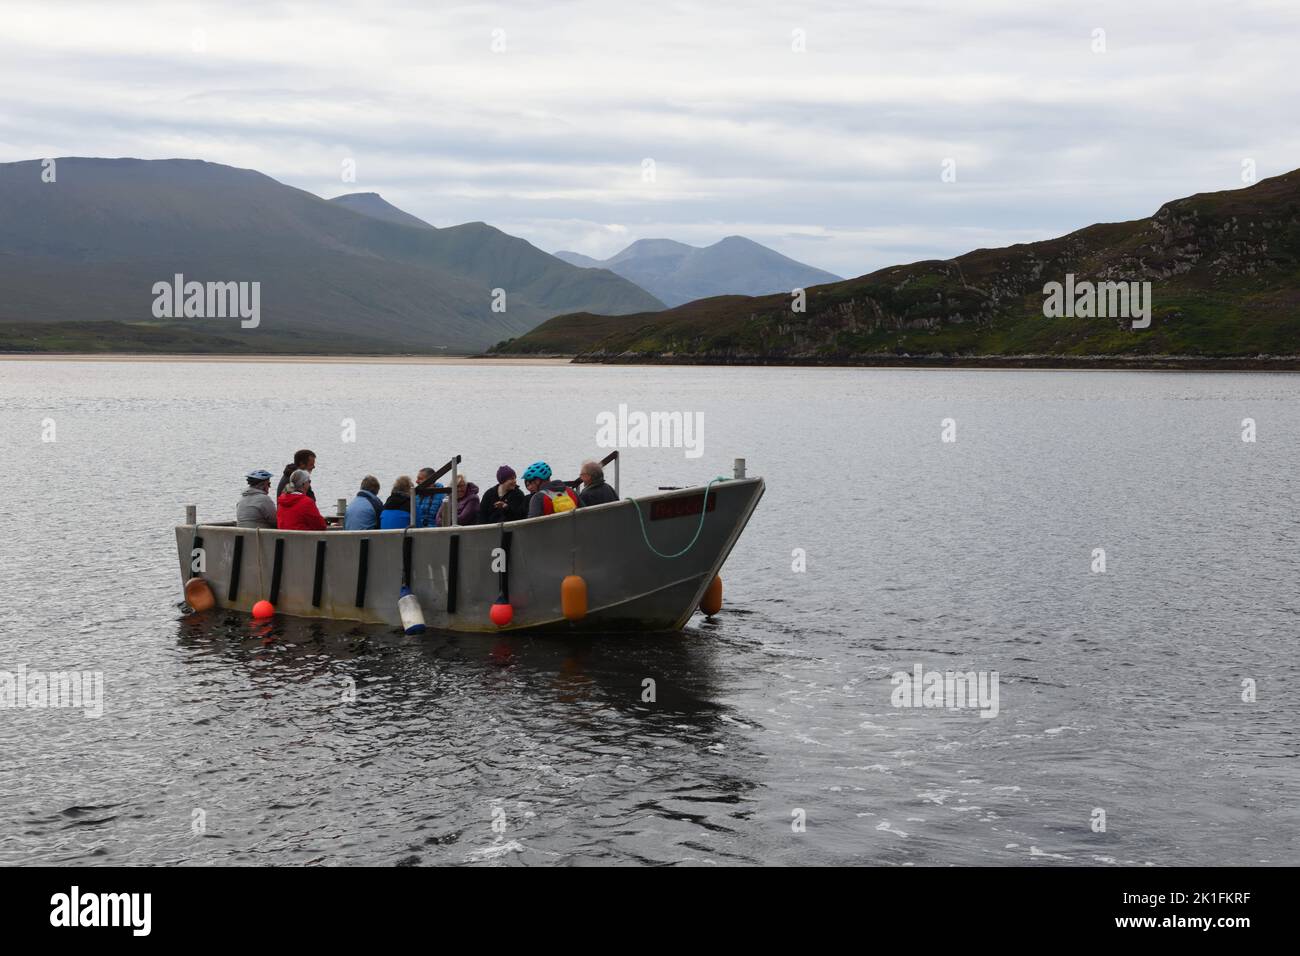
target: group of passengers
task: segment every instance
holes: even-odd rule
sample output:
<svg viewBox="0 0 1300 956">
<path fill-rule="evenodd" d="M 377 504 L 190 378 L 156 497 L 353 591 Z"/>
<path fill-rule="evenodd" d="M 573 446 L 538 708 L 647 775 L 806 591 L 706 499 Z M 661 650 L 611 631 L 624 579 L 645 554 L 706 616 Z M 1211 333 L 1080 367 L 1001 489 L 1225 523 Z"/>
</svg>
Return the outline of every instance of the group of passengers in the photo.
<svg viewBox="0 0 1300 956">
<path fill-rule="evenodd" d="M 357 531 L 497 523 L 566 512 L 577 508 L 618 501 L 617 493 L 605 482 L 601 464 L 589 460 L 582 465 L 578 480 L 566 481 L 554 480 L 551 467 L 542 460 L 529 465 L 522 475 L 523 491 L 513 468 L 504 464 L 496 471 L 496 483 L 480 496 L 478 486 L 458 474 L 455 492 L 456 521 L 451 520 L 452 497 L 450 489 L 432 479 L 436 469 L 421 468 L 415 481 L 404 475 L 396 479 L 386 500 L 380 500 L 380 481 L 370 474 L 362 479 L 359 491 L 345 509 L 343 530 Z M 246 474 L 247 485 L 236 507 L 236 522 L 238 527 L 323 531 L 328 525 L 317 506 L 311 480 L 317 457 L 310 449 L 301 449 L 283 471 L 273 500 L 270 495 L 271 472 L 260 469 Z"/>
</svg>

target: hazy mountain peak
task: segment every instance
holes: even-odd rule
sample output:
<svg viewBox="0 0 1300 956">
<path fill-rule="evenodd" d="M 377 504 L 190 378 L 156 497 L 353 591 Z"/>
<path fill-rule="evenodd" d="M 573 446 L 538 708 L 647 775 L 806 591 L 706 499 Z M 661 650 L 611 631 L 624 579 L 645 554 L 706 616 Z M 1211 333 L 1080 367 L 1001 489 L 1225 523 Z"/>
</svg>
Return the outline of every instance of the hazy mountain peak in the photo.
<svg viewBox="0 0 1300 956">
<path fill-rule="evenodd" d="M 335 197 L 329 201 L 350 209 L 356 212 L 386 221 L 429 229 L 435 229 L 432 225 L 402 210 L 383 199 L 378 192 L 358 192 Z"/>
<path fill-rule="evenodd" d="M 598 260 L 572 252 L 557 252 L 556 256 L 572 264 L 588 268 L 606 268 L 644 288 L 671 306 L 702 298 L 724 295 L 758 295 L 838 281 L 839 277 L 796 261 L 743 236 L 731 235 L 703 248 L 670 239 L 646 238 L 637 240 L 610 258 Z"/>
</svg>

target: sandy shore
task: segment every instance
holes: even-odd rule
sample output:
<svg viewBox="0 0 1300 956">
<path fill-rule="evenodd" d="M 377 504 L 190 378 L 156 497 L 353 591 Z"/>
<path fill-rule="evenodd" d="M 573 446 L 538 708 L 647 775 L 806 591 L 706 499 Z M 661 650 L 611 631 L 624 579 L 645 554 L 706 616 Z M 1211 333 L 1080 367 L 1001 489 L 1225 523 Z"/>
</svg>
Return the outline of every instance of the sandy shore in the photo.
<svg viewBox="0 0 1300 956">
<path fill-rule="evenodd" d="M 186 354 L 132 353 L 0 353 L 0 361 L 130 362 L 257 363 L 330 364 L 473 365 L 569 365 L 569 358 L 495 357 L 449 356 L 301 355 Z"/>
</svg>

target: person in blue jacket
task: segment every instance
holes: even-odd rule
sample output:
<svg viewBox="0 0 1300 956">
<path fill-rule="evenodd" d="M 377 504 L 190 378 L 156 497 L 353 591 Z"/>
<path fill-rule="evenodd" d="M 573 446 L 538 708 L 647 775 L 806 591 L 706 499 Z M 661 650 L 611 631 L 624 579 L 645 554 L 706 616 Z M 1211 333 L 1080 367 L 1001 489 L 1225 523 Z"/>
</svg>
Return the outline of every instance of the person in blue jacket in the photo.
<svg viewBox="0 0 1300 956">
<path fill-rule="evenodd" d="M 344 530 L 353 531 L 376 530 L 379 526 L 383 503 L 378 496 L 380 484 L 377 478 L 368 474 L 360 483 L 360 490 L 346 509 L 344 521 Z"/>
<path fill-rule="evenodd" d="M 436 517 L 446 497 L 446 493 L 435 493 L 433 489 L 441 489 L 445 492 L 444 486 L 440 483 L 436 483 L 424 494 L 416 494 L 416 527 L 436 527 Z M 424 483 L 427 478 L 434 474 L 434 468 L 426 467 L 419 470 L 417 477 L 416 486 Z"/>
<path fill-rule="evenodd" d="M 394 483 L 389 497 L 385 502 L 380 518 L 380 530 L 408 528 L 410 524 L 411 495 L 413 488 L 412 479 L 408 476 L 400 476 Z"/>
</svg>

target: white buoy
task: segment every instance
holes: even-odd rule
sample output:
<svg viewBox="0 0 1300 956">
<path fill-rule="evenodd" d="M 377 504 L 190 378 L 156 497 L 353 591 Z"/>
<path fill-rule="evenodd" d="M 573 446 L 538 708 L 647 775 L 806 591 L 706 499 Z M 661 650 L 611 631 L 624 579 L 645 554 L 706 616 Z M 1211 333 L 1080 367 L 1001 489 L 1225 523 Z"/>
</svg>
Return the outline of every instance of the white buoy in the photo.
<svg viewBox="0 0 1300 956">
<path fill-rule="evenodd" d="M 416 635 L 424 632 L 426 628 L 422 610 L 417 599 L 408 587 L 402 587 L 400 594 L 398 606 L 404 630 L 407 635 Z"/>
</svg>

